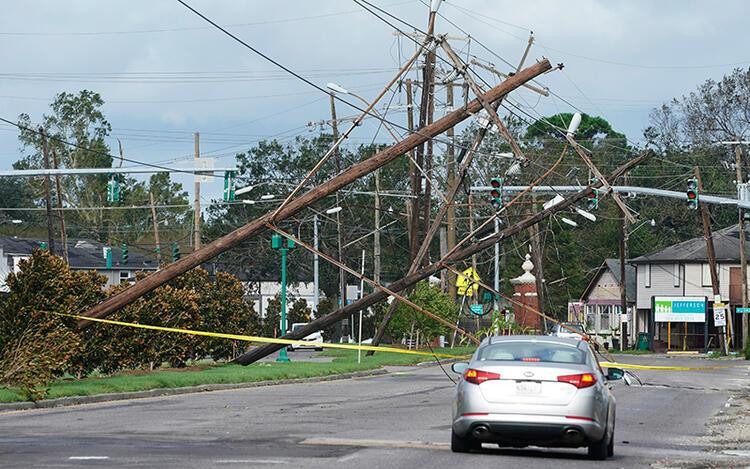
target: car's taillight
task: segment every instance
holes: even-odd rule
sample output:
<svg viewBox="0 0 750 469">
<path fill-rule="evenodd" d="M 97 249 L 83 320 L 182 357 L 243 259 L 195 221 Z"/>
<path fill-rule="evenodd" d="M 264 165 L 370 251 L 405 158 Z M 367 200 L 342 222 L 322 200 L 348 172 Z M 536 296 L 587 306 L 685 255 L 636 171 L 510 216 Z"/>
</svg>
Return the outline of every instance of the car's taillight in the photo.
<svg viewBox="0 0 750 469">
<path fill-rule="evenodd" d="M 480 384 L 486 381 L 491 380 L 495 380 L 500 379 L 500 375 L 498 374 L 469 368 L 465 371 L 464 376 L 465 381 L 475 384 Z"/>
<path fill-rule="evenodd" d="M 589 373 L 582 373 L 584 374 L 579 374 L 558 376 L 558 381 L 568 383 L 573 385 L 578 388 L 584 388 L 592 386 L 596 383 L 596 378 L 593 374 Z"/>
</svg>

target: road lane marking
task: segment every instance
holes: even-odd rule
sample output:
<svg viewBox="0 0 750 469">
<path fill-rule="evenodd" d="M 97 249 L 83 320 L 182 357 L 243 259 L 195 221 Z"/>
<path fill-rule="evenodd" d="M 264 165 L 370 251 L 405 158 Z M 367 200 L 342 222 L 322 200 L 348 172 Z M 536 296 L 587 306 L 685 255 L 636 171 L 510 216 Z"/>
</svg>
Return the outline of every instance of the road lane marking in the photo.
<svg viewBox="0 0 750 469">
<path fill-rule="evenodd" d="M 285 460 L 263 459 L 239 459 L 235 460 L 218 460 L 214 463 L 221 464 L 289 464 L 289 461 Z"/>
<path fill-rule="evenodd" d="M 352 446 L 365 447 L 371 448 L 380 447 L 414 449 L 429 449 L 450 450 L 450 444 L 441 442 L 412 441 L 404 440 L 387 440 L 365 439 L 326 438 L 308 438 L 299 443 L 301 444 L 308 445 Z"/>
<path fill-rule="evenodd" d="M 107 460 L 110 458 L 107 456 L 71 456 L 67 459 L 72 460 Z"/>
</svg>

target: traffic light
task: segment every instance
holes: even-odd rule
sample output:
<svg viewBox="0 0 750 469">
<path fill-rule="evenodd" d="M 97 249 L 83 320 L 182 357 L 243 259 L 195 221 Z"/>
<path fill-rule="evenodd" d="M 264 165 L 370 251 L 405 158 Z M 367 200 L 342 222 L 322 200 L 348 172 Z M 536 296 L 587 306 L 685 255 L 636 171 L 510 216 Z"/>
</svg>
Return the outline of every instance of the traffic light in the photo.
<svg viewBox="0 0 750 469">
<path fill-rule="evenodd" d="M 126 244 L 123 243 L 121 246 L 121 263 L 122 265 L 126 265 L 128 263 L 129 255 L 128 249 Z"/>
<path fill-rule="evenodd" d="M 111 174 L 109 180 L 107 184 L 107 202 L 113 203 L 115 202 L 119 202 L 120 190 L 119 183 L 119 179 L 117 174 Z"/>
<path fill-rule="evenodd" d="M 502 208 L 503 204 L 503 178 L 492 178 L 490 181 L 491 188 L 490 193 L 491 198 L 490 200 L 493 206 L 498 209 Z"/>
<path fill-rule="evenodd" d="M 687 196 L 688 207 L 693 210 L 698 208 L 699 197 L 698 190 L 698 186 L 697 179 L 693 177 L 693 178 L 688 179 L 687 184 L 686 196 Z"/>
<path fill-rule="evenodd" d="M 587 197 L 587 209 L 590 210 L 594 210 L 598 209 L 599 197 L 599 190 L 595 188 L 590 191 Z"/>
<path fill-rule="evenodd" d="M 179 243 L 175 242 L 173 242 L 171 246 L 172 254 L 172 261 L 176 261 L 180 259 L 180 250 Z"/>
<path fill-rule="evenodd" d="M 223 200 L 226 202 L 231 202 L 235 200 L 235 171 L 226 171 L 224 175 L 224 183 Z"/>
</svg>

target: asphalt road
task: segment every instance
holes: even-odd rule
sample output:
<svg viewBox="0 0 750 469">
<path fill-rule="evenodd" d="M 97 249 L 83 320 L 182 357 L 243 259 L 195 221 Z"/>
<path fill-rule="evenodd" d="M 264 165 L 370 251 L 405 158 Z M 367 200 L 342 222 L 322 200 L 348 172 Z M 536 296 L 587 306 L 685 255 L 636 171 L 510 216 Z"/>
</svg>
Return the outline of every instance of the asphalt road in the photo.
<svg viewBox="0 0 750 469">
<path fill-rule="evenodd" d="M 719 412 L 724 412 L 732 391 L 748 387 L 748 368 L 744 361 L 734 361 L 731 368 L 699 372 L 637 372 L 643 381 L 653 384 L 641 387 L 618 384 L 613 388 L 618 401 L 615 457 L 603 463 L 587 461 L 584 450 L 486 448 L 482 454 L 454 454 L 449 450 L 452 384 L 439 368 L 393 368 L 389 375 L 340 381 L 277 386 L 115 402 L 54 409 L 0 413 L 0 467 L 274 467 L 329 468 L 343 464 L 366 468 L 474 467 L 490 464 L 496 467 L 643 467 L 662 461 L 713 461 L 730 466 L 739 465 L 742 459 L 717 451 L 707 452 L 707 422 Z M 716 365 L 715 361 L 692 359 L 647 359 L 628 357 L 629 362 L 691 366 Z"/>
</svg>

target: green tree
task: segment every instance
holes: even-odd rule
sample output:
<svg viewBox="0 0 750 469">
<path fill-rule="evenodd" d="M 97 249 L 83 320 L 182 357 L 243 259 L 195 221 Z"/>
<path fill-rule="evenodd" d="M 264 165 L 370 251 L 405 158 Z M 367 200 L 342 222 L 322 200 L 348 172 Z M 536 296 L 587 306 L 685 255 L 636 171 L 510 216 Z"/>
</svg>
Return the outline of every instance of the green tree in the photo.
<svg viewBox="0 0 750 469">
<path fill-rule="evenodd" d="M 98 274 L 71 272 L 61 258 L 50 255 L 48 251 L 35 250 L 30 257 L 20 263 L 20 271 L 9 275 L 6 282 L 10 292 L 0 308 L 0 384 L 20 387 L 26 398 L 35 399 L 43 397 L 51 380 L 65 372 L 79 373 L 84 367 L 77 355 L 82 352 L 81 338 L 74 330 L 75 319 L 64 315 L 76 314 L 98 302 L 102 297 L 101 289 L 105 279 Z"/>
<path fill-rule="evenodd" d="M 400 302 L 389 326 L 390 331 L 394 339 L 419 333 L 421 342 L 430 340 L 440 335 L 448 335 L 450 329 L 440 324 L 411 307 Z M 426 281 L 419 282 L 414 291 L 409 295 L 409 299 L 419 306 L 451 322 L 455 322 L 459 314 L 459 308 L 447 295 L 441 292 L 439 287 L 429 285 Z"/>
</svg>

